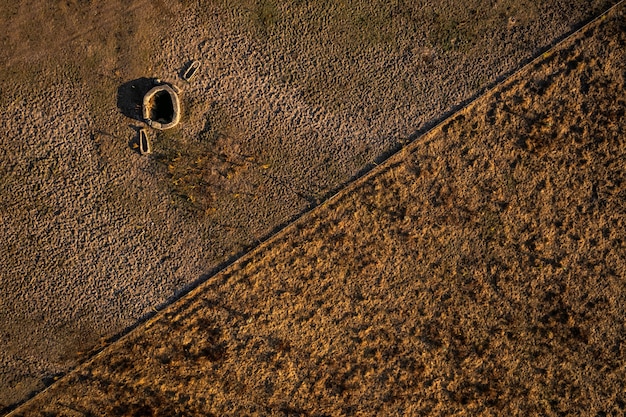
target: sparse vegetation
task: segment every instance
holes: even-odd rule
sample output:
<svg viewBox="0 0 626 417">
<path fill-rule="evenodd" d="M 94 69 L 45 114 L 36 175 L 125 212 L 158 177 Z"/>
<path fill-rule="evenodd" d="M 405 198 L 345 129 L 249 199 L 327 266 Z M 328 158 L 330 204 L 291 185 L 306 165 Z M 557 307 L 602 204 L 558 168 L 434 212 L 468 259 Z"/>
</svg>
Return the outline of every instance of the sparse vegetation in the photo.
<svg viewBox="0 0 626 417">
<path fill-rule="evenodd" d="M 624 211 L 626 140 L 624 106 L 626 33 L 623 20 L 615 14 L 568 41 L 546 59 L 533 65 L 404 149 L 374 172 L 292 225 L 265 245 L 207 281 L 200 288 L 21 408 L 23 414 L 65 413 L 66 403 L 86 414 L 266 415 L 289 414 L 312 415 L 486 415 L 497 414 L 524 415 L 622 415 L 626 410 L 623 382 L 626 378 L 626 282 Z"/>
<path fill-rule="evenodd" d="M 159 0 L 50 1 L 34 0 L 0 3 L 0 111 L 3 123 L 0 138 L 0 227 L 0 279 L 4 293 L 0 305 L 0 409 L 5 409 L 37 392 L 85 358 L 101 343 L 131 326 L 327 198 L 361 171 L 416 137 L 449 112 L 615 1 L 450 0 L 434 2 L 395 1 Z M 450 345 L 445 332 L 455 325 L 433 318 L 412 328 L 395 327 L 404 316 L 376 308 L 376 300 L 391 296 L 418 269 L 418 305 L 439 306 L 439 298 L 470 300 L 470 288 L 479 300 L 484 286 L 514 299 L 524 292 L 495 279 L 475 280 L 509 265 L 503 259 L 521 257 L 510 278 L 527 266 L 531 279 L 592 271 L 609 276 L 620 268 L 589 248 L 610 243 L 620 249 L 620 220 L 602 218 L 601 234 L 567 221 L 567 212 L 595 224 L 587 214 L 610 209 L 611 196 L 620 192 L 619 162 L 604 168 L 594 164 L 594 148 L 601 157 L 608 143 L 589 143 L 586 138 L 603 136 L 586 119 L 620 133 L 624 99 L 616 96 L 610 108 L 594 113 L 589 105 L 578 119 L 563 125 L 572 115 L 547 113 L 553 104 L 530 97 L 552 97 L 562 86 L 543 72 L 519 88 L 519 97 L 496 102 L 469 126 L 459 119 L 444 132 L 463 152 L 441 146 L 396 168 L 361 199 L 351 196 L 355 207 L 335 206 L 337 213 L 323 212 L 335 225 L 319 221 L 311 231 L 301 222 L 292 233 L 307 235 L 284 244 L 285 255 L 272 248 L 273 259 L 251 264 L 241 288 L 224 285 L 224 300 L 236 292 L 238 299 L 204 326 L 213 330 L 201 342 L 186 341 L 187 348 L 159 349 L 158 357 L 191 372 L 194 359 L 204 353 L 204 367 L 218 373 L 240 356 L 245 365 L 211 387 L 216 396 L 232 392 L 273 402 L 267 413 L 304 413 L 308 406 L 287 404 L 298 392 L 280 397 L 282 383 L 310 392 L 332 392 L 334 402 L 357 392 L 362 383 L 383 382 L 367 386 L 369 398 L 405 400 L 422 388 L 418 375 L 442 376 L 416 358 L 393 349 L 406 334 L 439 355 Z M 183 119 L 177 130 L 161 133 L 150 131 L 156 153 L 142 157 L 133 146 L 140 126 L 141 93 L 132 93 L 133 80 L 151 83 L 156 77 L 183 87 Z M 119 408 L 108 403 L 94 413 L 181 412 L 214 400 L 190 394 L 212 383 L 193 373 L 190 393 L 177 393 L 177 379 L 165 389 L 135 380 L 140 367 L 127 360 L 117 364 L 127 379 L 118 384 L 102 373 L 88 382 L 127 388 L 130 396 L 160 392 L 145 409 L 133 398 Z M 512 244 L 514 199 L 542 208 L 559 184 L 553 178 L 566 178 L 581 195 L 560 194 L 582 203 L 534 214 L 524 228 L 548 227 L 547 235 L 525 233 Z M 553 302 L 556 313 L 527 330 L 540 338 L 552 333 L 558 339 L 592 340 L 581 324 L 566 324 L 579 314 Z M 581 80 L 571 88 L 600 101 L 598 90 L 619 91 L 612 77 L 593 83 L 598 65 L 583 54 L 566 67 Z M 509 170 L 489 163 L 501 154 L 494 145 L 487 159 L 477 146 L 483 128 L 501 123 L 513 126 L 500 142 L 517 145 L 505 150 L 516 155 Z M 460 400 L 496 395 L 498 387 L 483 381 L 467 381 L 454 395 Z M 453 343 L 486 353 L 493 332 L 477 323 L 475 333 Z M 349 368 L 327 358 L 345 354 L 327 338 L 362 353 Z M 587 51 L 624 51 L 616 33 L 607 33 L 604 40 Z M 179 79 L 184 64 L 198 58 L 203 67 L 189 84 Z M 576 269 L 576 258 L 567 265 L 563 253 L 590 254 L 588 269 Z M 258 365 L 250 374 L 282 374 L 285 380 L 250 378 L 245 363 Z M 575 149 L 563 166 L 546 162 L 564 149 Z M 291 323 L 285 334 L 263 334 L 271 323 Z M 553 176 L 535 184 L 528 172 L 542 172 L 545 162 Z M 589 173 L 594 181 L 566 176 L 566 168 Z M 475 237 L 470 250 L 449 235 Z M 408 180 L 420 185 L 408 192 L 395 183 Z M 357 239 L 365 243 L 365 254 L 348 248 Z M 395 261 L 417 247 L 410 255 L 416 264 Z M 599 297 L 591 302 L 607 311 L 611 306 Z M 419 207 L 432 208 L 432 217 L 419 217 Z M 309 340 L 297 331 L 315 325 Z M 452 183 L 450 179 L 475 179 L 475 184 Z M 223 321 L 230 314 L 238 318 L 231 327 Z M 565 57 L 546 53 L 546 58 L 558 62 Z M 119 100 L 124 86 L 132 100 Z M 231 343 L 243 327 L 240 346 Z M 369 226 L 359 236 L 355 224 Z M 566 246 L 559 253 L 552 238 Z M 569 109 L 581 97 L 567 99 Z M 614 68 L 621 57 L 603 67 Z M 505 245 L 509 253 L 493 249 Z"/>
<path fill-rule="evenodd" d="M 195 137 L 184 137 L 179 129 L 159 132 L 155 138 L 155 160 L 165 172 L 170 182 L 169 186 L 173 193 L 175 205 L 182 202 L 182 206 L 201 216 L 214 212 L 217 195 L 237 194 L 238 190 L 234 188 L 232 179 L 244 171 L 251 165 L 259 165 L 252 156 L 242 154 L 235 128 L 231 125 L 230 116 L 218 103 L 209 105 L 203 130 Z M 194 105 L 192 100 L 187 100 L 186 105 L 191 109 Z"/>
</svg>

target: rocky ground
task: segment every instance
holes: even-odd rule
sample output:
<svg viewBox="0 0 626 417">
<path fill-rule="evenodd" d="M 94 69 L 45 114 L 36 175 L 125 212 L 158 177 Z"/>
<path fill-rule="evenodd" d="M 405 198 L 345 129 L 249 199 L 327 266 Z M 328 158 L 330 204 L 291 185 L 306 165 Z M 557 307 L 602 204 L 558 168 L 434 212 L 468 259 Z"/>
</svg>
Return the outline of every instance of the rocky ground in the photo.
<svg viewBox="0 0 626 417">
<path fill-rule="evenodd" d="M 624 7 L 620 6 L 402 150 L 379 167 L 303 217 L 114 344 L 16 411 L 14 415 L 453 415 L 622 415 L 626 409 L 625 378 L 626 214 L 625 126 L 626 38 Z"/>
</svg>

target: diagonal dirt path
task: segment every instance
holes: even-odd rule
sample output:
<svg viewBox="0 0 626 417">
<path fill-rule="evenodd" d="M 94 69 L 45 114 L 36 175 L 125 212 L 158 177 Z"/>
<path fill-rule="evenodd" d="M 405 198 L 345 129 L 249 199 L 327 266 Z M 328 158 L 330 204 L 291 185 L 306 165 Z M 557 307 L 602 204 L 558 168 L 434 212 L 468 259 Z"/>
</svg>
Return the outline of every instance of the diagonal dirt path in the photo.
<svg viewBox="0 0 626 417">
<path fill-rule="evenodd" d="M 244 415 L 363 415 L 440 415 L 619 414 L 625 412 L 624 381 L 626 242 L 624 234 L 625 161 L 625 9 L 620 5 L 413 143 L 379 167 L 192 292 L 21 407 L 13 415 Z"/>
</svg>

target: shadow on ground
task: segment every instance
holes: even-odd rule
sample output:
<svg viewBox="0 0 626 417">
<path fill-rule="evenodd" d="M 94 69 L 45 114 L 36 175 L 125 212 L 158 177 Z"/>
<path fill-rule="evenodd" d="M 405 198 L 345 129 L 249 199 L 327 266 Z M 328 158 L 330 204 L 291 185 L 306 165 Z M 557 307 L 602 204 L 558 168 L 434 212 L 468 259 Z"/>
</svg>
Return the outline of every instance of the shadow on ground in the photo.
<svg viewBox="0 0 626 417">
<path fill-rule="evenodd" d="M 153 87 L 158 84 L 158 79 L 142 77 L 137 79 L 126 82 L 119 87 L 117 91 L 117 106 L 121 113 L 130 118 L 143 121 L 142 108 L 143 98 L 148 91 Z"/>
</svg>

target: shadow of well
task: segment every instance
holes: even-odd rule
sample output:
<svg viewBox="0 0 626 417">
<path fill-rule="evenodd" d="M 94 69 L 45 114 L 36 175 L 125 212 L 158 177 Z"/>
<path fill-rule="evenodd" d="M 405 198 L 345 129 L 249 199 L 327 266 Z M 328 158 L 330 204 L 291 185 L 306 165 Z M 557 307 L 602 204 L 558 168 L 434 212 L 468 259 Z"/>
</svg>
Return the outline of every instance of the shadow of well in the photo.
<svg viewBox="0 0 626 417">
<path fill-rule="evenodd" d="M 143 121 L 142 109 L 143 99 L 146 93 L 158 83 L 158 79 L 142 77 L 137 79 L 129 81 L 119 86 L 117 92 L 117 106 L 121 113 L 128 117 L 136 120 Z"/>
</svg>

